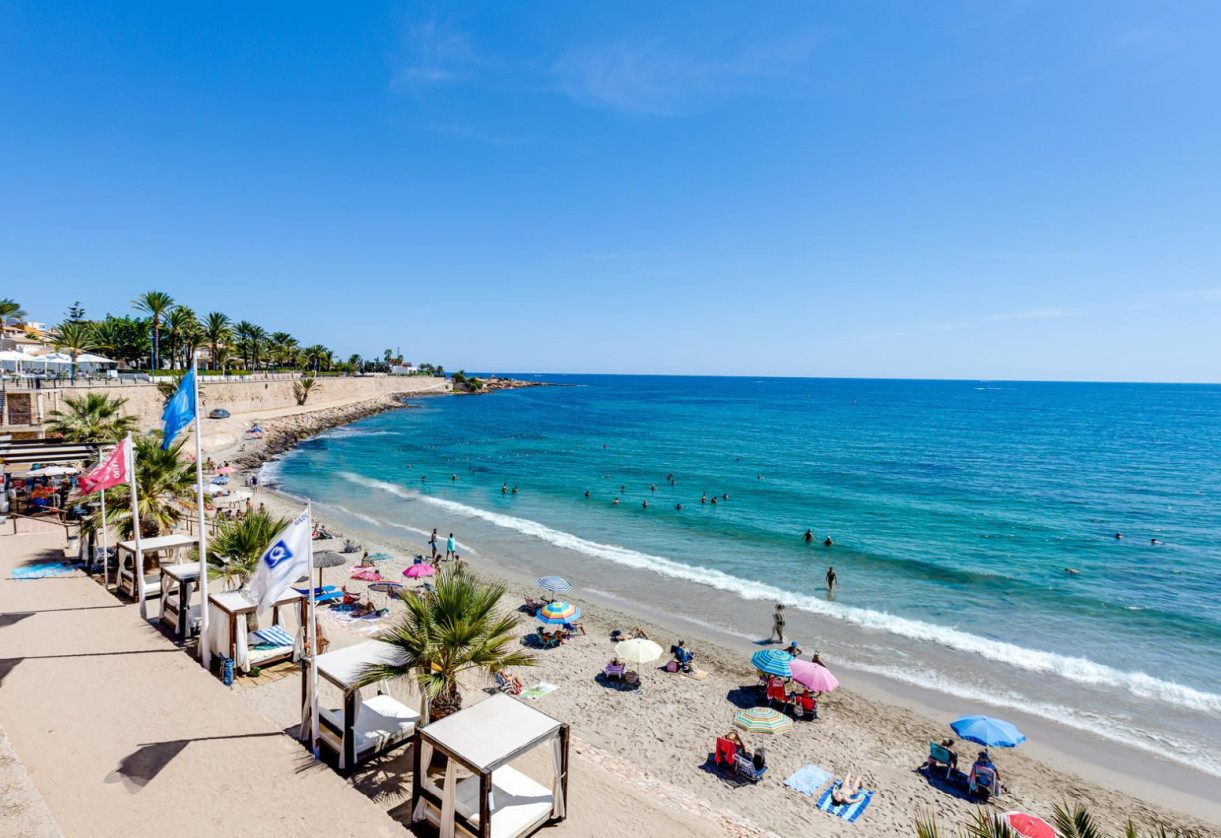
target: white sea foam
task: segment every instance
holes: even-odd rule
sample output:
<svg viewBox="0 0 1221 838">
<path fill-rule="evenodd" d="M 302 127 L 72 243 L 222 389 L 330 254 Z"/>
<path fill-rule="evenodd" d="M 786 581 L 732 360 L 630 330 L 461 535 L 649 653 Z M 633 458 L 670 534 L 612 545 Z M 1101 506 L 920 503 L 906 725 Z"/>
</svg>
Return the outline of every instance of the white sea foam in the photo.
<svg viewBox="0 0 1221 838">
<path fill-rule="evenodd" d="M 1221 713 L 1221 696 L 1137 672 L 1126 672 L 1079 657 L 1023 648 L 1011 643 L 980 637 L 957 629 L 927 623 L 874 610 L 840 605 L 812 596 L 793 593 L 762 582 L 735 577 L 714 569 L 690 566 L 659 556 L 646 554 L 617 545 L 602 544 L 528 520 L 475 508 L 446 499 L 420 495 L 400 486 L 342 471 L 338 476 L 360 485 L 380 489 L 405 499 L 423 501 L 459 515 L 475 518 L 531 536 L 562 548 L 626 566 L 727 591 L 745 599 L 777 602 L 825 617 L 927 643 L 932 643 L 1032 672 L 1055 676 L 1069 681 L 1126 690 L 1134 695 L 1202 712 Z"/>
<path fill-rule="evenodd" d="M 371 430 L 360 428 L 356 428 L 345 426 L 340 426 L 326 431 L 319 435 L 320 437 L 337 438 L 372 437 L 385 436 L 394 436 L 398 434 L 394 431 L 382 430 Z"/>
</svg>

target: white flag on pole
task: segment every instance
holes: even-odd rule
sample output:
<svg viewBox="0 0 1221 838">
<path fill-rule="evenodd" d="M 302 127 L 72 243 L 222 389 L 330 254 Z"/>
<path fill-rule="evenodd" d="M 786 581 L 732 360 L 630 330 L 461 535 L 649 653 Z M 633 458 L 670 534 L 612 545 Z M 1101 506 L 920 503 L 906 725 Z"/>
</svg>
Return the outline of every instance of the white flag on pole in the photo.
<svg viewBox="0 0 1221 838">
<path fill-rule="evenodd" d="M 309 574 L 311 538 L 310 517 L 308 507 L 276 536 L 272 544 L 260 559 L 257 567 L 247 587 L 247 595 L 256 605 L 260 612 L 272 606 L 296 579 Z"/>
</svg>

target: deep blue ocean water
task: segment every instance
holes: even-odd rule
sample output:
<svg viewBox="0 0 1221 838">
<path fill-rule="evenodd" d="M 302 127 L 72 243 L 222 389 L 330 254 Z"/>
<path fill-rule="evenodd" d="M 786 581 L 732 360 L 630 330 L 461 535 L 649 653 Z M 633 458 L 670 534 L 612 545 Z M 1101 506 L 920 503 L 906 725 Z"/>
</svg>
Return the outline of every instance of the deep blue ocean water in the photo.
<svg viewBox="0 0 1221 838">
<path fill-rule="evenodd" d="M 1221 708 L 1221 386 L 552 375 L 539 378 L 572 386 L 526 389 L 476 397 L 420 399 L 421 408 L 384 414 L 309 440 L 272 470 L 287 491 L 418 529 L 429 527 L 427 510 L 459 515 L 578 552 L 600 567 L 659 573 L 676 584 L 703 585 L 750 600 L 774 600 L 890 639 L 855 649 L 856 663 L 882 672 L 910 671 L 913 655 L 950 680 L 971 671 L 970 691 L 1075 714 L 1107 736 L 1179 743 L 1198 755 L 1208 749 L 1177 740 Z M 833 564 L 839 579 L 833 599 L 825 590 L 824 573 Z M 1203 742 L 1221 745 L 1221 732 L 1213 728 Z M 800 537 L 809 528 L 817 539 L 809 546 Z"/>
</svg>

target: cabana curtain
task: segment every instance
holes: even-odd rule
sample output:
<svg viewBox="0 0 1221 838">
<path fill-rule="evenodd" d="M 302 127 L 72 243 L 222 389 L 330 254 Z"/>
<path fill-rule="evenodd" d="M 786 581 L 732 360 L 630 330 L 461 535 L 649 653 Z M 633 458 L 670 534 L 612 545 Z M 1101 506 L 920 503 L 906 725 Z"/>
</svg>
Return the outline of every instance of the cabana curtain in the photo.
<svg viewBox="0 0 1221 838">
<path fill-rule="evenodd" d="M 564 799 L 562 779 L 562 744 L 560 738 L 556 737 L 551 740 L 554 768 L 554 776 L 552 789 L 553 797 L 552 818 L 566 818 L 566 803 Z"/>
<path fill-rule="evenodd" d="M 442 807 L 440 831 L 440 838 L 454 838 L 455 831 L 456 778 L 457 760 L 448 757 L 442 799 Z"/>
</svg>

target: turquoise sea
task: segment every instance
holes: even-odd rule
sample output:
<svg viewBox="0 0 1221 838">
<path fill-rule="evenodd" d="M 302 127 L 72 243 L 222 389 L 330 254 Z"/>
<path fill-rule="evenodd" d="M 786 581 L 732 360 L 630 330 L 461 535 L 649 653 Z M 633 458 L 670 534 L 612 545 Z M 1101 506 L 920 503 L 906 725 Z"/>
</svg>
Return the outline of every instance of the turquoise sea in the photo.
<svg viewBox="0 0 1221 838">
<path fill-rule="evenodd" d="M 419 399 L 420 408 L 380 415 L 306 441 L 263 476 L 353 522 L 420 541 L 432 526 L 455 530 L 468 552 L 511 555 L 532 570 L 562 570 L 577 585 L 611 597 L 639 600 L 754 639 L 767 634 L 773 602 L 786 602 L 792 625 L 818 636 L 799 638 L 846 665 L 987 704 L 1042 716 L 1221 774 L 1221 386 L 550 375 L 537 378 L 563 384 L 473 397 Z M 832 598 L 825 589 L 824 573 L 833 564 L 840 579 Z M 809 528 L 817 538 L 810 546 L 800 537 Z"/>
</svg>

